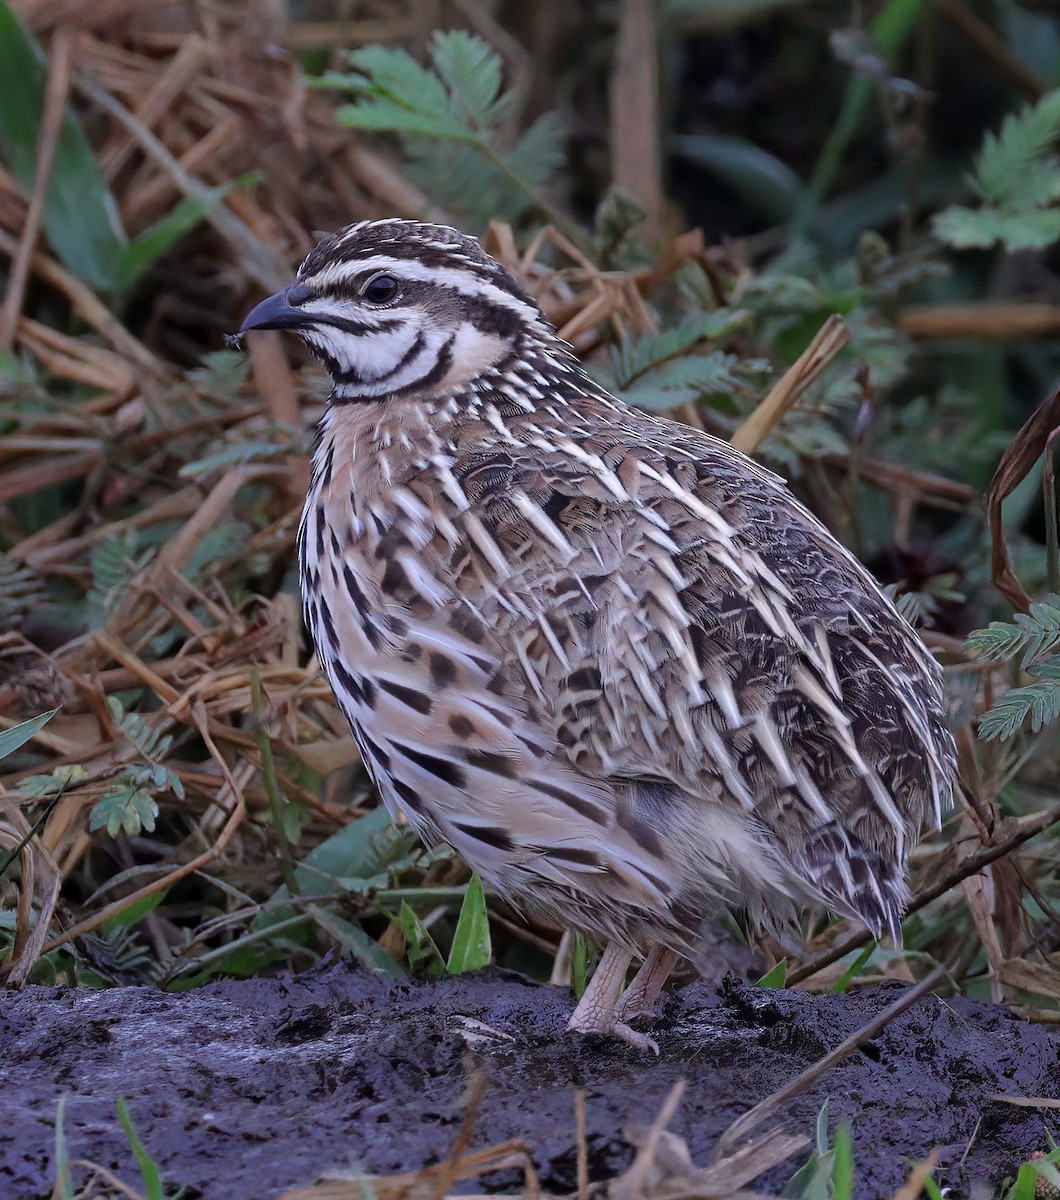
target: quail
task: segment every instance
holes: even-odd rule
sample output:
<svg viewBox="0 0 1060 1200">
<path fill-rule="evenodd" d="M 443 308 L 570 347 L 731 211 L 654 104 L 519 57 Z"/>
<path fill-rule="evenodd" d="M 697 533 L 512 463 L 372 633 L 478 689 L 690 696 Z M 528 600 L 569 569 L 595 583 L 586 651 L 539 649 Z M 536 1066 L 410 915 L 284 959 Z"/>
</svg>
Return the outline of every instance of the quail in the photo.
<svg viewBox="0 0 1060 1200">
<path fill-rule="evenodd" d="M 254 307 L 239 330 L 286 329 L 296 333 L 329 370 L 334 385 L 319 431 L 298 545 L 306 622 L 321 663 L 390 814 L 403 814 L 426 841 L 446 840 L 500 894 L 533 919 L 574 927 L 606 949 L 567 1027 L 655 1045 L 629 1023 L 650 1010 L 680 957 L 695 958 L 706 927 L 731 912 L 756 929 L 784 929 L 805 905 L 821 905 L 898 939 L 907 894 L 906 863 L 920 828 L 949 804 L 955 763 L 938 665 L 870 575 L 770 471 L 704 432 L 633 409 L 591 379 L 514 277 L 468 236 L 446 226 L 390 219 L 356 223 L 321 240 L 285 289 Z M 633 956 L 644 963 L 623 994 Z"/>
</svg>

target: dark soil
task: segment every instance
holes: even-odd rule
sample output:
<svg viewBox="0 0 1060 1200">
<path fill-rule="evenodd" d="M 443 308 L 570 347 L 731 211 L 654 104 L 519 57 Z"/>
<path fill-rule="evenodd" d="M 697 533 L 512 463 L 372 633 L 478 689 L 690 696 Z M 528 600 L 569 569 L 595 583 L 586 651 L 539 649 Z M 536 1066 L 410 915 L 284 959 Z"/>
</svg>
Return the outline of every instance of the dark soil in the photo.
<svg viewBox="0 0 1060 1200">
<path fill-rule="evenodd" d="M 66 1130 L 71 1156 L 92 1159 L 134 1182 L 136 1167 L 115 1115 L 115 1099 L 126 1097 L 136 1128 L 171 1185 L 183 1185 L 188 1199 L 261 1200 L 330 1172 L 402 1172 L 445 1158 L 460 1126 L 469 1071 L 478 1064 L 490 1080 L 476 1128 L 475 1148 L 517 1136 L 532 1143 L 545 1190 L 567 1192 L 575 1187 L 573 1088 L 585 1088 L 591 1178 L 604 1179 L 627 1167 L 633 1153 L 621 1134 L 627 1123 L 650 1121 L 679 1078 L 689 1085 L 670 1129 L 687 1142 L 695 1163 L 706 1166 L 717 1137 L 735 1118 L 895 1000 L 899 987 L 877 987 L 840 997 L 697 983 L 668 998 L 657 1030 L 660 1058 L 597 1038 L 584 1039 L 562 1032 L 571 997 L 500 969 L 434 983 L 390 982 L 344 963 L 291 979 L 220 982 L 179 996 L 136 986 L 106 991 L 31 987 L 0 996 L 0 1197 L 22 1200 L 50 1195 L 56 1104 L 66 1094 Z M 941 1148 L 940 1181 L 965 1197 L 976 1179 L 996 1186 L 1029 1153 L 1046 1144 L 1044 1113 L 994 1100 L 994 1096 L 1060 1096 L 1060 1040 L 994 1006 L 928 997 L 830 1074 L 781 1116 L 788 1131 L 809 1133 L 826 1095 L 833 1119 L 852 1123 L 861 1198 L 890 1197 L 908 1173 L 905 1162 Z M 760 1190 L 777 1192 L 800 1162 L 794 1160 L 758 1181 Z M 465 1190 L 506 1190 L 518 1185 L 517 1176 L 495 1174 Z"/>
</svg>

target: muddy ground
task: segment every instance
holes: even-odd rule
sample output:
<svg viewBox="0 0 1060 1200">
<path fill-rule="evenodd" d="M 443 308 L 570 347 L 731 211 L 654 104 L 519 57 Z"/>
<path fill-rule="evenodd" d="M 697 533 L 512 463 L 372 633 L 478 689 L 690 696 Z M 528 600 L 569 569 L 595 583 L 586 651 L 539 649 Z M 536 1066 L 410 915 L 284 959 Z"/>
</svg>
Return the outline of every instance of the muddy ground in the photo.
<svg viewBox="0 0 1060 1200">
<path fill-rule="evenodd" d="M 24 1200 L 51 1195 L 55 1104 L 65 1094 L 68 1149 L 137 1181 L 135 1163 L 115 1117 L 115 1099 L 125 1097 L 140 1135 L 163 1169 L 166 1184 L 184 1186 L 188 1200 L 264 1200 L 293 1185 L 358 1168 L 371 1173 L 401 1172 L 445 1158 L 460 1124 L 469 1070 L 478 1063 L 490 1079 L 473 1145 L 521 1137 L 532 1143 L 546 1190 L 569 1193 L 575 1186 L 574 1087 L 585 1088 L 591 1179 L 606 1179 L 628 1165 L 633 1153 L 621 1132 L 628 1122 L 651 1120 L 679 1078 L 689 1085 L 670 1129 L 686 1140 L 696 1164 L 708 1164 L 714 1142 L 734 1118 L 894 1001 L 897 985 L 837 997 L 696 983 L 667 998 L 658 1031 L 660 1058 L 599 1039 L 581 1039 L 563 1032 L 570 995 L 499 969 L 430 983 L 385 981 L 353 965 L 339 964 L 293 979 L 220 982 L 179 996 L 139 987 L 99 991 L 34 987 L 0 995 L 0 1197 Z M 1029 1153 L 1044 1146 L 1049 1113 L 998 1102 L 994 1096 L 1060 1097 L 1060 1039 L 998 1007 L 928 997 L 786 1110 L 784 1127 L 809 1134 L 826 1095 L 834 1118 L 852 1122 L 861 1198 L 891 1196 L 906 1176 L 905 1162 L 941 1148 L 940 1180 L 965 1197 L 976 1179 L 995 1187 Z M 798 1158 L 758 1180 L 759 1190 L 777 1193 L 799 1164 Z M 512 1189 L 519 1177 L 511 1172 L 462 1185 L 468 1191 Z M 485 1036 L 479 1022 L 508 1037 Z"/>
</svg>

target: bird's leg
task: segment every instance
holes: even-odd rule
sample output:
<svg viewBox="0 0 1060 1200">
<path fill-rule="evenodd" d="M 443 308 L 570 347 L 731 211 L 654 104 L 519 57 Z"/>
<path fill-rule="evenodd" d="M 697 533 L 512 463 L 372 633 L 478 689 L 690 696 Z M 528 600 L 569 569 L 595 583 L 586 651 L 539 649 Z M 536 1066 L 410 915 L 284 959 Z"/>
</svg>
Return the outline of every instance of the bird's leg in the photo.
<svg viewBox="0 0 1060 1200">
<path fill-rule="evenodd" d="M 653 1040 L 635 1031 L 616 1019 L 615 1009 L 633 953 L 611 941 L 605 950 L 589 984 L 568 1022 L 566 1029 L 584 1033 L 598 1033 L 615 1036 L 641 1049 L 652 1049 L 658 1054 L 658 1047 Z"/>
<path fill-rule="evenodd" d="M 624 1024 L 635 1019 L 652 1015 L 654 1005 L 667 979 L 681 956 L 664 946 L 655 945 L 649 952 L 634 979 L 618 1001 L 615 1012 L 616 1018 Z"/>
</svg>

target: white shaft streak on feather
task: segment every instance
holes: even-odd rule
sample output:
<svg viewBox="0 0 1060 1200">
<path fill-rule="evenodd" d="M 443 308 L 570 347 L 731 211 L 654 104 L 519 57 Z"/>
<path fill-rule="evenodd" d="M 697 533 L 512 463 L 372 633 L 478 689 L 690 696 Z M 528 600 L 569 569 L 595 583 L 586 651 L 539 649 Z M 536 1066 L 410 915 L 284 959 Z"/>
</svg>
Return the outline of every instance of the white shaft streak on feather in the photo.
<svg viewBox="0 0 1060 1200">
<path fill-rule="evenodd" d="M 576 552 L 569 540 L 558 527 L 525 492 L 517 490 L 510 493 L 510 498 L 516 508 L 542 537 L 564 556 L 565 561 L 569 561 L 575 557 Z"/>
</svg>

